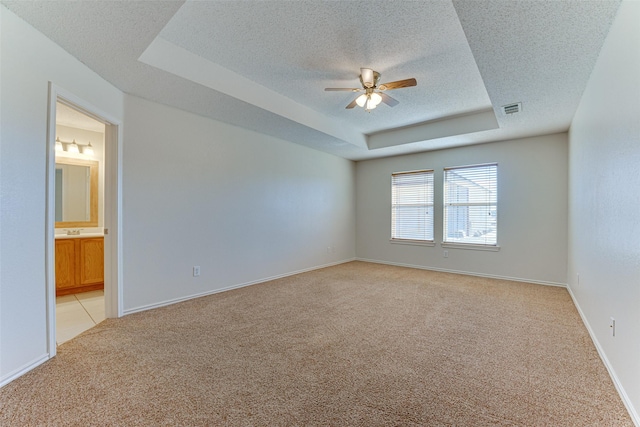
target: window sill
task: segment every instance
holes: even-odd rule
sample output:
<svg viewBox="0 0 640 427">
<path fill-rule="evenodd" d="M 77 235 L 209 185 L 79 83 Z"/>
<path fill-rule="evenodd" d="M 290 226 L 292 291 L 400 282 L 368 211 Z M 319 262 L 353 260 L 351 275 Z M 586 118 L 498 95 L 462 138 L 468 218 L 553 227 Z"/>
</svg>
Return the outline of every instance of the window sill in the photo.
<svg viewBox="0 0 640 427">
<path fill-rule="evenodd" d="M 477 244 L 459 243 L 445 242 L 441 242 L 440 245 L 444 248 L 462 249 L 469 250 L 492 251 L 496 252 L 500 251 L 500 247 L 496 245 L 483 245 Z"/>
<path fill-rule="evenodd" d="M 434 247 L 436 242 L 432 241 L 408 240 L 398 239 L 390 239 L 390 243 L 395 244 L 411 245 L 418 246 L 423 246 Z"/>
</svg>

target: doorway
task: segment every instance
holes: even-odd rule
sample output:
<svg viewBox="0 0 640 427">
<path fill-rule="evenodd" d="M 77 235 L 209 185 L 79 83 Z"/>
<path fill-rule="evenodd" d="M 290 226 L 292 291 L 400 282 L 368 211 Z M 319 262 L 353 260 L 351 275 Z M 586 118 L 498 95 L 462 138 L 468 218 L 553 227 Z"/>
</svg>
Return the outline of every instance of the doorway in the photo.
<svg viewBox="0 0 640 427">
<path fill-rule="evenodd" d="M 104 287 L 104 174 L 105 124 L 58 99 L 56 103 L 55 144 L 55 249 L 56 309 L 56 344 L 60 345 L 105 320 Z"/>
<path fill-rule="evenodd" d="M 119 158 L 120 128 L 118 121 L 70 93 L 50 83 L 47 164 L 47 299 L 48 349 L 50 358 L 55 355 L 57 346 L 92 327 L 107 317 L 119 317 L 121 313 L 121 282 L 119 272 L 121 253 L 119 246 L 120 193 L 118 185 L 120 178 Z"/>
</svg>

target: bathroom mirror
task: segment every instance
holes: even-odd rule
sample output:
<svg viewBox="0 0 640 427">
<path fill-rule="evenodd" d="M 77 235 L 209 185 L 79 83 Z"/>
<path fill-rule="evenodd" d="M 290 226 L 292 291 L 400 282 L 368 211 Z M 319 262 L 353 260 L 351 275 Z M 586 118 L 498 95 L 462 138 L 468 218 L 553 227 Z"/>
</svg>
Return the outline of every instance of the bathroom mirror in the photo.
<svg viewBox="0 0 640 427">
<path fill-rule="evenodd" d="M 56 159 L 55 182 L 55 228 L 76 227 L 98 227 L 98 161 L 69 158 L 58 158 Z"/>
</svg>

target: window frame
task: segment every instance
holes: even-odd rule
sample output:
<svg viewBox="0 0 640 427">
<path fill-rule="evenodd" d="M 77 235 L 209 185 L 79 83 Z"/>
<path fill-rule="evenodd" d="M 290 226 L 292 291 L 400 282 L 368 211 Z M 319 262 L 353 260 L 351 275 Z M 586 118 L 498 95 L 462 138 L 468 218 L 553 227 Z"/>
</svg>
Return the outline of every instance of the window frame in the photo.
<svg viewBox="0 0 640 427">
<path fill-rule="evenodd" d="M 393 172 L 391 175 L 391 234 L 390 243 L 424 246 L 435 246 L 435 169 L 422 169 L 411 171 Z M 426 188 L 425 195 L 427 199 L 425 203 L 413 204 L 417 207 L 422 206 L 429 210 L 430 208 L 430 222 L 428 218 L 425 225 L 431 224 L 430 230 L 425 229 L 426 234 L 431 236 L 430 239 L 395 237 L 397 234 L 397 207 L 404 204 L 397 203 L 397 193 L 398 183 L 396 183 L 396 176 L 421 175 L 430 176 L 430 188 Z M 429 181 L 424 184 L 429 186 Z M 404 205 L 411 205 L 405 203 Z"/>
<path fill-rule="evenodd" d="M 443 192 L 442 199 L 443 203 L 442 234 L 442 247 L 453 248 L 498 251 L 500 248 L 498 244 L 499 205 L 498 192 L 498 162 L 488 163 L 449 167 L 443 168 Z M 468 242 L 457 240 L 447 240 L 449 238 L 448 208 L 453 206 L 484 207 L 490 212 L 494 211 L 495 225 L 495 241 L 492 243 L 472 242 Z M 449 172 L 458 170 L 480 168 L 486 168 L 488 167 L 495 167 L 495 180 L 491 184 L 494 194 L 495 201 L 491 199 L 487 203 L 477 202 L 470 202 L 466 203 L 458 201 L 454 202 L 450 200 L 448 188 L 451 180 L 447 178 Z"/>
</svg>

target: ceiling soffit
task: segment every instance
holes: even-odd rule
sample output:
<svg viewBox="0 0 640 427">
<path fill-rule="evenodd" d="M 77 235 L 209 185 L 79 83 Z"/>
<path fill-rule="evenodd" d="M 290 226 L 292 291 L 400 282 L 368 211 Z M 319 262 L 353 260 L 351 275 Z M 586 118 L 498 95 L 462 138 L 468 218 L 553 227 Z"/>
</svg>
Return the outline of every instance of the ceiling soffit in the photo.
<svg viewBox="0 0 640 427">
<path fill-rule="evenodd" d="M 442 137 L 488 129 L 488 121 L 475 128 L 476 119 L 461 127 L 450 127 L 445 133 L 428 131 L 434 122 L 453 115 L 461 122 L 460 114 L 481 112 L 485 115 L 491 103 L 452 4 L 448 2 L 406 2 L 401 9 L 386 2 L 252 2 L 249 8 L 245 2 L 204 2 L 186 1 L 140 57 L 140 61 L 272 112 L 283 117 L 361 148 L 368 148 L 369 134 L 383 132 L 386 137 L 393 138 L 391 129 L 412 126 L 411 139 L 405 130 L 402 142 L 407 143 L 431 139 L 436 134 Z M 349 92 L 328 93 L 321 90 L 325 87 L 359 87 L 359 69 L 366 66 L 374 68 L 383 74 L 382 82 L 416 76 L 419 86 L 390 92 L 401 104 L 392 109 L 384 104 L 370 114 L 359 108 L 347 111 L 343 107 L 356 96 Z M 455 76 L 445 71 L 456 69 Z M 362 26 L 354 26 L 353 22 L 363 22 Z"/>
</svg>

